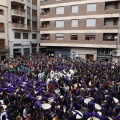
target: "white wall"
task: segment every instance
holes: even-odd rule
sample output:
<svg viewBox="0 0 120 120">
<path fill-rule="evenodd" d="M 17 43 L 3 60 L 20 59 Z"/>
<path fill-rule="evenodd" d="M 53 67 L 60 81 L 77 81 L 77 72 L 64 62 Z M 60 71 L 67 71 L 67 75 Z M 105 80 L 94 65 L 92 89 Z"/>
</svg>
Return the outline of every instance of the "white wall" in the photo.
<svg viewBox="0 0 120 120">
<path fill-rule="evenodd" d="M 73 50 L 75 55 L 76 54 L 81 55 L 79 56 L 83 59 L 86 59 L 86 54 L 89 54 L 94 55 L 94 60 L 98 59 L 97 58 L 97 49 L 87 48 L 71 48 L 71 59 L 73 56 Z"/>
<path fill-rule="evenodd" d="M 31 31 L 25 30 L 14 30 L 12 29 L 11 20 L 12 22 L 11 17 L 11 11 L 10 13 L 11 7 L 11 2 L 12 1 L 8 0 L 8 10 L 9 8 L 8 12 L 9 11 L 8 15 L 9 27 L 9 40 L 10 52 L 10 56 L 13 57 L 13 49 L 17 48 L 21 48 L 22 49 L 21 53 L 23 54 L 23 48 L 30 48 L 30 53 L 31 51 L 31 43 L 34 43 L 39 45 L 40 39 L 40 37 L 39 28 L 40 30 L 39 25 L 39 19 L 40 21 L 39 14 L 40 14 L 39 11 L 39 7 L 40 5 L 38 4 L 37 8 L 36 6 L 32 6 L 32 3 L 31 2 L 33 1 L 29 2 L 26 0 L 25 5 L 25 7 L 24 7 L 26 11 L 27 11 L 27 6 L 31 8 L 31 15 L 29 16 L 31 19 L 31 25 L 32 23 L 32 7 L 36 10 L 38 11 L 38 31 L 34 31 L 30 30 Z M 14 37 L 14 33 L 17 32 L 21 33 L 21 39 L 15 39 Z M 28 33 L 28 39 L 23 39 L 23 33 Z M 37 34 L 37 39 L 32 39 L 32 34 L 35 34 L 33 33 Z M 20 46 L 16 47 L 13 45 L 16 43 L 20 43 L 23 45 L 19 47 Z M 27 12 L 24 14 L 26 15 L 25 20 L 25 25 L 27 22 L 27 17 L 28 19 L 27 14 Z M 28 45 L 26 47 L 26 43 L 30 45 Z M 37 52 L 39 49 L 40 48 L 37 48 Z M 40 1 L 38 0 L 38 3 L 40 3 Z M 32 29 L 32 24 L 31 27 Z"/>
<path fill-rule="evenodd" d="M 0 9 L 3 9 L 4 11 L 4 15 L 0 15 L 0 23 L 4 23 L 4 26 L 5 32 L 0 32 L 0 39 L 5 39 L 5 44 L 7 48 L 8 46 L 8 28 L 7 21 L 8 23 L 7 19 L 8 21 L 7 12 L 7 4 L 6 0 L 0 0 Z"/>
</svg>

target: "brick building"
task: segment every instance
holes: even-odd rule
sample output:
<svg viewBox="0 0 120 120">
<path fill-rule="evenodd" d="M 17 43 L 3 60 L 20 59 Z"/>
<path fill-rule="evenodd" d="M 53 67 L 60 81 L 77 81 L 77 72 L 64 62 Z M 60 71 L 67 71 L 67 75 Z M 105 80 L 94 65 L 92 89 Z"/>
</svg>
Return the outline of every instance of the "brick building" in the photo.
<svg viewBox="0 0 120 120">
<path fill-rule="evenodd" d="M 70 57 L 80 56 L 81 58 L 93 60 L 101 60 L 109 61 L 113 60 L 113 54 L 116 49 L 117 49 L 117 45 L 119 36 L 118 35 L 119 31 L 118 29 L 119 21 L 120 5 L 120 1 L 118 0 L 73 0 L 41 0 L 40 7 L 40 30 L 41 40 L 40 44 L 41 48 L 41 51 L 47 51 L 48 54 L 53 56 L 69 58 Z"/>
</svg>

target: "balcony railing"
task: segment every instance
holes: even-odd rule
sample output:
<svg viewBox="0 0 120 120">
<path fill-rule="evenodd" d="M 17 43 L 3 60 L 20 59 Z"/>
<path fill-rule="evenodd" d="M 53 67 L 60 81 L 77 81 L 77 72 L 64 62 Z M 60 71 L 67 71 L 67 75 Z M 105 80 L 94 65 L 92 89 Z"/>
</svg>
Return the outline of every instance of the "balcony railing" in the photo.
<svg viewBox="0 0 120 120">
<path fill-rule="evenodd" d="M 23 17 L 25 17 L 25 11 L 15 10 L 17 9 L 12 9 L 11 12 L 11 14 L 15 16 L 15 15 Z"/>
<path fill-rule="evenodd" d="M 24 4 L 25 4 L 25 0 L 11 0 L 11 2 L 19 3 Z"/>
<path fill-rule="evenodd" d="M 26 29 L 26 25 L 25 24 L 13 23 L 12 24 L 12 28 L 15 29 Z"/>
<path fill-rule="evenodd" d="M 50 40 L 50 36 L 41 36 L 41 40 Z"/>
<path fill-rule="evenodd" d="M 35 25 L 33 25 L 32 28 L 32 30 L 38 30 L 37 26 Z"/>
<path fill-rule="evenodd" d="M 30 30 L 31 30 L 31 26 L 29 25 L 27 25 L 27 29 Z"/>
</svg>

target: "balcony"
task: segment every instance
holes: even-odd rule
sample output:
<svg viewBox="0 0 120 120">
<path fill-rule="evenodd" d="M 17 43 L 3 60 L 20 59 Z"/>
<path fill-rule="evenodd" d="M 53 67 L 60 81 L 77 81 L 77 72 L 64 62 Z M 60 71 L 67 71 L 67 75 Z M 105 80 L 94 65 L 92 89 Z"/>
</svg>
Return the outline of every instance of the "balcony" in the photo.
<svg viewBox="0 0 120 120">
<path fill-rule="evenodd" d="M 115 17 L 117 18 L 105 18 L 104 21 L 104 26 L 118 26 L 119 18 Z"/>
<path fill-rule="evenodd" d="M 50 26 L 50 21 L 45 21 L 41 23 L 41 28 L 49 28 Z"/>
<path fill-rule="evenodd" d="M 36 25 L 32 25 L 32 30 L 37 31 L 38 31 L 38 29 Z"/>
<path fill-rule="evenodd" d="M 13 23 L 12 24 L 12 28 L 15 29 L 23 29 L 21 30 L 27 29 L 26 25 L 25 24 Z"/>
<path fill-rule="evenodd" d="M 104 33 L 103 36 L 103 41 L 117 41 L 118 37 L 118 34 L 116 33 Z"/>
<path fill-rule="evenodd" d="M 14 9 L 11 10 L 11 15 L 14 16 L 25 17 L 25 11 L 18 10 Z"/>
<path fill-rule="evenodd" d="M 19 4 L 25 4 L 25 0 L 11 0 L 11 2 Z"/>
<path fill-rule="evenodd" d="M 120 9 L 120 5 L 119 7 L 120 3 L 120 1 L 111 1 L 109 2 L 105 2 L 105 10 L 113 10 Z"/>
<path fill-rule="evenodd" d="M 29 25 L 27 25 L 27 29 L 30 30 L 31 30 L 31 26 Z"/>
<path fill-rule="evenodd" d="M 95 39 L 95 34 L 93 33 L 86 33 L 85 36 L 85 40 L 90 41 L 96 40 Z"/>
<path fill-rule="evenodd" d="M 50 13 L 50 8 L 44 8 L 43 10 L 42 8 L 40 15 L 49 15 Z"/>
<path fill-rule="evenodd" d="M 42 34 L 41 36 L 41 40 L 50 40 L 50 34 Z"/>
</svg>

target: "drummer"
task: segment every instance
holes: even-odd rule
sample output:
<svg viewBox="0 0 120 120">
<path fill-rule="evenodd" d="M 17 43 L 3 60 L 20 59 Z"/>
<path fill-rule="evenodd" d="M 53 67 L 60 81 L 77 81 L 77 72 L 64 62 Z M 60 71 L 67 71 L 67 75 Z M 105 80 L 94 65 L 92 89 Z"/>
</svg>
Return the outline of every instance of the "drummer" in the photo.
<svg viewBox="0 0 120 120">
<path fill-rule="evenodd" d="M 7 113 L 5 112 L 3 107 L 1 105 L 0 108 L 0 119 L 3 120 L 8 120 L 7 117 Z"/>
<path fill-rule="evenodd" d="M 119 114 L 115 116 L 115 119 L 113 120 L 120 120 L 120 111 Z"/>
<path fill-rule="evenodd" d="M 101 119 L 99 120 L 109 120 L 108 116 L 107 116 L 105 111 L 102 111 L 102 115 L 98 117 Z"/>
<path fill-rule="evenodd" d="M 77 114 L 76 112 L 74 115 L 72 111 L 68 111 L 67 114 L 66 118 L 67 116 L 67 120 L 76 120 L 76 116 Z"/>
<path fill-rule="evenodd" d="M 103 98 L 102 94 L 98 91 L 97 90 L 94 96 L 95 103 L 101 104 L 103 99 Z"/>
<path fill-rule="evenodd" d="M 89 101 L 91 102 L 88 102 L 88 108 L 89 108 L 91 112 L 95 109 L 95 103 L 93 101 Z"/>
</svg>

